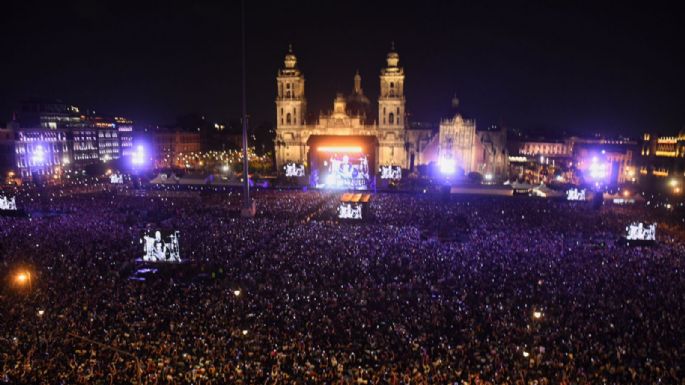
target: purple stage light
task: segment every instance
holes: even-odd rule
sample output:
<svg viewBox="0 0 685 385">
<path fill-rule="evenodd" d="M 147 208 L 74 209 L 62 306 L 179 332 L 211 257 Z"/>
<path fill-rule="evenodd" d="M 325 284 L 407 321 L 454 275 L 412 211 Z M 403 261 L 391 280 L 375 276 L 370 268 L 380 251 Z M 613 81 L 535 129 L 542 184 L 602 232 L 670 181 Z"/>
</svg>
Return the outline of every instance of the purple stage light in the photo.
<svg viewBox="0 0 685 385">
<path fill-rule="evenodd" d="M 594 156 L 591 161 L 588 169 L 591 178 L 595 180 L 603 180 L 607 178 L 609 174 L 609 164 L 605 162 L 599 160 L 597 156 Z"/>
<path fill-rule="evenodd" d="M 145 149 L 143 145 L 138 145 L 135 150 L 131 155 L 131 161 L 133 165 L 143 165 L 145 162 Z"/>
<path fill-rule="evenodd" d="M 32 154 L 32 158 L 31 158 L 34 165 L 38 166 L 43 164 L 45 160 L 45 153 L 42 145 L 36 145 L 34 149 Z"/>
</svg>

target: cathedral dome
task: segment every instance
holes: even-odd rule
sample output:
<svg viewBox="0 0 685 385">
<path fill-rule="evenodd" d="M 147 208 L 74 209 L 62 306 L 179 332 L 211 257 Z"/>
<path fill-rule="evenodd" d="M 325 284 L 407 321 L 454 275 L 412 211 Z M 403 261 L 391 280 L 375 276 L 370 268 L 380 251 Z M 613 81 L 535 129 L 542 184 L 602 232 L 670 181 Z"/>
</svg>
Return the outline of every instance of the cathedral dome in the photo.
<svg viewBox="0 0 685 385">
<path fill-rule="evenodd" d="M 358 116 L 362 117 L 362 120 L 366 120 L 366 117 L 370 115 L 371 104 L 369 99 L 363 93 L 361 86 L 361 77 L 358 70 L 354 78 L 354 88 L 352 93 L 346 98 L 347 104 L 347 111 L 349 115 L 354 116 Z"/>
<path fill-rule="evenodd" d="M 296 56 L 293 54 L 291 45 L 289 45 L 288 53 L 286 55 L 284 61 L 285 68 L 290 69 L 291 69 L 295 68 L 297 61 Z"/>
<path fill-rule="evenodd" d="M 392 42 L 391 45 L 391 49 L 389 53 L 387 55 L 387 63 L 388 67 L 397 67 L 399 62 L 399 55 L 395 50 L 394 42 Z"/>
<path fill-rule="evenodd" d="M 399 56 L 397 52 L 391 51 L 393 52 L 389 52 L 387 56 L 387 63 L 388 67 L 397 67 L 399 62 Z"/>
</svg>

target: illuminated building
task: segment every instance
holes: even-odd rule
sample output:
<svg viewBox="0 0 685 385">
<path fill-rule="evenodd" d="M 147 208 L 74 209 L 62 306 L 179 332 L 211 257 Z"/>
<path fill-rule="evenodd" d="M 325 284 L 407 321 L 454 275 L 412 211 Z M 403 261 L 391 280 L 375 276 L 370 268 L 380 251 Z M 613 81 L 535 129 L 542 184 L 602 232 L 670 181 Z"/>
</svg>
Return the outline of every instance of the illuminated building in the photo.
<svg viewBox="0 0 685 385">
<path fill-rule="evenodd" d="M 38 180 L 50 177 L 58 177 L 62 174 L 64 165 L 69 163 L 70 155 L 68 136 L 64 130 L 52 129 L 21 129 L 17 134 L 15 145 L 15 150 L 16 164 L 18 171 L 18 175 L 23 179 Z"/>
<path fill-rule="evenodd" d="M 565 182 L 580 183 L 573 170 L 580 171 L 581 175 L 588 173 L 594 156 L 599 156 L 602 160 L 601 164 L 608 167 L 606 183 L 637 182 L 634 154 L 636 150 L 636 142 L 625 139 L 583 138 L 572 136 L 555 140 L 544 139 L 511 141 L 510 146 L 512 154 L 509 158 L 515 168 L 513 172 L 519 175 L 519 179 L 524 179 L 534 183 L 548 183 L 553 180 Z"/>
<path fill-rule="evenodd" d="M 276 166 L 279 171 L 286 163 L 307 164 L 311 149 L 307 142 L 314 136 L 323 136 L 333 140 L 337 137 L 356 137 L 365 142 L 378 144 L 368 150 L 373 152 L 374 164 L 368 166 L 374 171 L 380 165 L 398 165 L 405 169 L 410 165 L 406 150 L 407 146 L 405 123 L 404 70 L 399 66 L 399 55 L 393 49 L 387 56 L 387 66 L 380 71 L 380 96 L 378 102 L 378 121 L 373 123 L 367 121 L 370 116 L 370 102 L 363 93 L 360 73 L 355 73 L 353 92 L 346 99 L 341 93 L 334 99 L 332 112 L 321 114 L 315 122 L 306 122 L 306 113 L 307 104 L 305 96 L 304 77 L 298 68 L 296 57 L 290 49 L 285 57 L 284 66 L 279 72 L 277 78 L 276 119 Z"/>
<path fill-rule="evenodd" d="M 118 136 L 118 131 L 115 122 L 110 120 L 99 117 L 94 117 L 91 119 L 91 123 L 97 130 L 98 156 L 99 160 L 105 162 L 119 158 L 120 154 L 120 144 Z"/>
<path fill-rule="evenodd" d="M 493 178 L 500 179 L 507 175 L 508 167 L 508 155 L 506 147 L 506 132 L 504 128 L 493 127 L 488 130 L 477 130 L 475 121 L 464 118 L 457 112 L 453 118 L 441 120 L 439 132 L 439 143 L 438 164 L 450 164 L 450 168 L 454 167 L 454 172 L 463 175 L 473 172 L 477 172 L 483 175 L 489 175 Z M 456 107 L 456 98 L 453 102 L 453 106 Z"/>
<path fill-rule="evenodd" d="M 315 121 L 307 121 L 307 102 L 305 97 L 304 76 L 297 66 L 297 59 L 291 50 L 286 54 L 283 68 L 279 70 L 276 80 L 277 94 L 276 101 L 276 130 L 275 149 L 277 170 L 283 170 L 283 165 L 292 163 L 308 165 L 315 158 L 320 158 L 320 154 L 311 144 L 335 146 L 336 142 L 351 144 L 351 138 L 355 138 L 357 146 L 365 148 L 367 158 L 373 162 L 369 167 L 373 172 L 381 166 L 399 166 L 404 169 L 413 170 L 415 166 L 439 163 L 441 155 L 457 161 L 459 172 L 476 172 L 493 174 L 499 178 L 508 172 L 508 163 L 505 130 L 476 130 L 475 122 L 463 119 L 460 115 L 441 122 L 439 134 L 429 125 L 407 125 L 404 88 L 405 76 L 404 69 L 399 66 L 399 56 L 393 47 L 386 57 L 386 66 L 380 70 L 380 89 L 377 120 L 373 122 L 368 121 L 371 115 L 369 99 L 364 95 L 359 72 L 354 75 L 353 93 L 346 97 L 339 93 L 334 100 L 332 112 L 320 114 Z"/>
<path fill-rule="evenodd" d="M 174 159 L 178 157 L 182 154 L 187 154 L 201 151 L 201 138 L 199 132 L 188 131 L 184 131 L 177 129 L 158 129 L 151 133 L 150 137 L 156 161 L 158 167 L 172 167 Z"/>
<path fill-rule="evenodd" d="M 476 135 L 476 128 L 475 121 L 463 119 L 461 115 L 457 114 L 454 118 L 441 121 L 439 132 L 439 163 L 444 164 L 450 164 L 449 169 L 453 174 L 458 168 L 467 173 L 473 170 L 474 150 L 473 146 Z"/>
<path fill-rule="evenodd" d="M 528 141 L 520 142 L 518 148 L 518 154 L 523 155 L 538 157 L 541 156 L 552 158 L 557 158 L 572 157 L 573 145 L 573 140 L 566 140 L 564 141 Z"/>
<path fill-rule="evenodd" d="M 118 117 L 113 119 L 99 115 L 93 111 L 83 110 L 78 107 L 56 100 L 50 100 L 30 99 L 21 103 L 19 108 L 18 131 L 55 130 L 62 130 L 67 136 L 69 150 L 63 161 L 65 167 L 78 170 L 90 165 L 117 159 L 124 153 L 129 153 L 132 146 L 133 122 L 125 118 Z"/>
<path fill-rule="evenodd" d="M 98 133 L 96 129 L 84 127 L 70 130 L 72 147 L 72 158 L 75 168 L 79 168 L 83 166 L 96 163 L 99 159 L 98 144 Z"/>
<path fill-rule="evenodd" d="M 133 123 L 131 120 L 121 117 L 115 117 L 114 120 L 116 127 L 118 135 L 120 151 L 120 156 L 125 157 L 131 156 L 132 152 L 133 142 Z"/>
<path fill-rule="evenodd" d="M 20 103 L 18 114 L 18 120 L 22 128 L 66 129 L 71 128 L 80 124 L 82 120 L 82 114 L 80 108 L 63 102 L 60 100 L 37 99 L 29 99 Z"/>
<path fill-rule="evenodd" d="M 685 176 L 685 128 L 675 136 L 659 136 L 648 133 L 644 134 L 642 139 L 640 151 L 640 174 L 645 175 L 652 175 L 658 177 L 681 177 Z"/>
</svg>

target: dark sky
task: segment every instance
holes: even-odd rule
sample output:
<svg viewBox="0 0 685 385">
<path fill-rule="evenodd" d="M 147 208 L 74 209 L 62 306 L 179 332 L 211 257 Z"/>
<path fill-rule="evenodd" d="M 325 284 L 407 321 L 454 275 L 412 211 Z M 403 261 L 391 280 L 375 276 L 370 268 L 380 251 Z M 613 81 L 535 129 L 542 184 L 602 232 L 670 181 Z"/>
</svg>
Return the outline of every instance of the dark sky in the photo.
<svg viewBox="0 0 685 385">
<path fill-rule="evenodd" d="M 436 122 L 447 114 L 453 93 L 461 99 L 461 111 L 482 126 L 500 122 L 527 132 L 540 129 L 574 132 L 640 133 L 649 130 L 673 134 L 685 125 L 685 22 L 679 8 L 648 2 L 628 7 L 626 2 L 601 3 L 547 2 L 534 5 L 508 1 L 504 5 L 482 1 L 449 2 L 445 1 L 381 2 L 357 1 L 247 1 L 248 41 L 248 108 L 253 121 L 274 121 L 275 75 L 291 42 L 306 78 L 306 91 L 310 113 L 329 109 L 336 91 L 350 92 L 355 69 L 361 72 L 365 91 L 375 105 L 378 88 L 378 74 L 393 39 L 406 73 L 407 110 L 414 120 Z M 0 120 L 8 120 L 17 101 L 29 97 L 57 98 L 107 114 L 124 115 L 145 123 L 170 123 L 180 114 L 198 112 L 218 121 L 238 117 L 240 110 L 240 1 L 81 1 L 63 2 L 14 1 L 4 5 L 0 42 L 5 54 L 1 59 Z"/>
</svg>

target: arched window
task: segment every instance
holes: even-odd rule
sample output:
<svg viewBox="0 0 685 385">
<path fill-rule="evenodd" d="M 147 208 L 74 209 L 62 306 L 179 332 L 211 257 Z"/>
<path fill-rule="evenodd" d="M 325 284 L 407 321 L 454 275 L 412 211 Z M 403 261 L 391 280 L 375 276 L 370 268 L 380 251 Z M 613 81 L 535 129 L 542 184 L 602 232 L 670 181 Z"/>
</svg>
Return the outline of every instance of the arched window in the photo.
<svg viewBox="0 0 685 385">
<path fill-rule="evenodd" d="M 295 107 L 293 110 L 293 124 L 297 124 L 297 110 Z"/>
<path fill-rule="evenodd" d="M 389 124 L 392 125 L 394 124 L 394 113 L 391 112 L 389 115 Z"/>
<path fill-rule="evenodd" d="M 279 85 L 279 94 L 282 98 L 283 94 L 283 85 L 281 82 Z"/>
<path fill-rule="evenodd" d="M 392 82 L 390 82 L 390 85 L 389 96 L 394 96 L 394 83 Z"/>
<path fill-rule="evenodd" d="M 290 83 L 286 83 L 286 95 L 287 97 L 291 97 L 291 87 Z"/>
<path fill-rule="evenodd" d="M 287 113 L 286 118 L 286 124 L 291 124 L 291 113 Z"/>
<path fill-rule="evenodd" d="M 383 124 L 387 123 L 386 122 L 386 109 L 384 106 L 383 111 Z"/>
<path fill-rule="evenodd" d="M 284 112 L 282 107 L 280 110 L 280 118 L 281 124 L 284 124 L 284 120 L 283 118 Z"/>
</svg>

